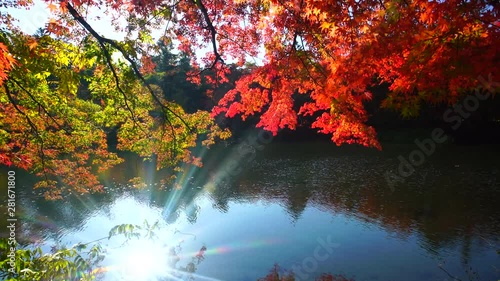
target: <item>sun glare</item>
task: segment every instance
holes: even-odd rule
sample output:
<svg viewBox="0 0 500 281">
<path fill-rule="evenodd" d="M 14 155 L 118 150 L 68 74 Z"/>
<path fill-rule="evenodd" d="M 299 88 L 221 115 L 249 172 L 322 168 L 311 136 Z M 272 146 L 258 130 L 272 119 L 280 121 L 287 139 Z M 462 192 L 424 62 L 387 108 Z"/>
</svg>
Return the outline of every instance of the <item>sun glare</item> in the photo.
<svg viewBox="0 0 500 281">
<path fill-rule="evenodd" d="M 167 275 L 169 271 L 168 260 L 168 252 L 166 247 L 155 241 L 145 240 L 138 240 L 136 241 L 131 241 L 116 253 L 116 266 L 118 275 L 120 275 L 120 280 L 156 280 Z"/>
</svg>

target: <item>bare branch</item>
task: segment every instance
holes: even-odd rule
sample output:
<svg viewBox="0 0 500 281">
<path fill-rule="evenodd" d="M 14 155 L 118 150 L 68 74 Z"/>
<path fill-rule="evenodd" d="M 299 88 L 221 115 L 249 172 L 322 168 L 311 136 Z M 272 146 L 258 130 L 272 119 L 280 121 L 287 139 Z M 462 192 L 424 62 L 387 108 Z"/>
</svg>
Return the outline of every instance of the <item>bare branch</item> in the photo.
<svg viewBox="0 0 500 281">
<path fill-rule="evenodd" d="M 212 69 L 217 63 L 219 60 L 221 63 L 225 63 L 218 51 L 216 38 L 217 32 L 214 26 L 212 21 L 209 16 L 208 11 L 204 4 L 203 5 L 202 0 L 192 0 L 192 1 L 198 8 L 203 15 L 206 24 L 207 24 L 206 28 L 210 31 L 211 35 L 211 39 L 213 51 L 215 56 L 215 58 L 212 64 L 208 69 Z"/>
</svg>

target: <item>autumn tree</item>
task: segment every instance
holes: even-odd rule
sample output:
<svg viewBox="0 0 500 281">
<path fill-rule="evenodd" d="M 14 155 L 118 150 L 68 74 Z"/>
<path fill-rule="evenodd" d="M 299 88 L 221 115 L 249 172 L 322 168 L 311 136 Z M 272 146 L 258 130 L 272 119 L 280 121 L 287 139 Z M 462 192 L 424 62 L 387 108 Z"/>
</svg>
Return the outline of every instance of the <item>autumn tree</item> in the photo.
<svg viewBox="0 0 500 281">
<path fill-rule="evenodd" d="M 118 149 L 134 152 L 144 157 L 156 156 L 158 168 L 175 166 L 182 162 L 201 165 L 200 159 L 191 154 L 190 148 L 201 142 L 209 146 L 217 137 L 226 138 L 229 132 L 220 130 L 207 111 L 186 112 L 178 105 L 165 99 L 158 86 L 148 83 L 145 78 L 152 65 L 147 59 L 136 58 L 133 47 L 126 43 L 113 41 L 98 35 L 85 21 L 80 20 L 90 34 L 75 30 L 75 24 L 71 22 L 64 26 L 55 21 L 51 22 L 41 34 L 33 35 L 24 34 L 11 23 L 1 33 L 0 41 L 3 45 L 3 78 L 0 93 L 1 122 L 0 139 L 0 163 L 31 170 L 41 177 L 41 181 L 34 187 L 43 189 L 46 197 L 52 199 L 71 193 L 81 194 L 101 190 L 102 186 L 98 180 L 98 174 L 123 161 L 114 153 L 110 152 L 106 140 L 106 129 L 118 127 Z M 79 18 L 79 13 L 68 3 L 68 10 Z M 123 59 L 113 59 L 115 52 L 121 53 Z M 59 21 L 65 20 L 63 14 Z"/>
<path fill-rule="evenodd" d="M 266 5 L 253 7 L 249 10 L 259 11 L 258 21 L 261 27 L 255 40 L 262 40 L 266 47 L 265 64 L 237 82 L 235 89 L 229 92 L 214 111 L 214 115 L 223 112 L 229 117 L 240 113 L 244 118 L 258 111 L 263 111 L 259 125 L 274 132 L 285 127 L 293 129 L 297 126 L 297 115 L 317 115 L 312 127 L 332 135 L 332 140 L 338 144 L 356 142 L 368 146 L 379 147 L 374 129 L 365 125 L 367 117 L 363 102 L 371 98 L 370 86 L 385 83 L 389 84 L 391 93 L 384 101 L 383 106 L 399 109 L 405 116 L 415 115 L 422 103 L 453 103 L 479 85 L 478 75 L 485 77 L 498 72 L 498 40 L 499 36 L 498 5 L 487 1 L 296 1 L 289 2 L 270 1 Z M 292 109 L 294 93 L 306 95 L 312 100 L 303 104 L 298 111 Z M 241 32 L 247 36 L 253 32 Z"/>
<path fill-rule="evenodd" d="M 498 71 L 500 37 L 499 4 L 493 0 L 468 1 L 464 0 L 437 1 L 421 0 L 351 0 L 347 1 L 279 0 L 120 0 L 92 1 L 46 1 L 53 17 L 46 27 L 47 34 L 37 37 L 21 32 L 8 14 L 1 13 L 0 67 L 1 163 L 32 169 L 46 178 L 39 185 L 50 189 L 58 197 L 65 186 L 83 192 L 85 186 L 99 186 L 91 171 L 104 169 L 121 161 L 116 155 L 107 151 L 102 127 L 119 126 L 119 149 L 134 151 L 144 156 L 157 154 L 162 167 L 182 161 L 198 162 L 189 152 L 200 134 L 207 135 L 207 142 L 228 135 L 216 126 L 212 118 L 221 114 L 227 117 L 239 115 L 244 119 L 259 112 L 259 126 L 275 134 L 282 128 L 296 129 L 298 116 L 313 116 L 311 127 L 330 135 L 335 144 L 354 143 L 380 148 L 374 128 L 366 125 L 367 115 L 364 103 L 372 97 L 371 86 L 388 83 L 391 92 L 383 102 L 383 106 L 396 109 L 406 116 L 416 115 L 423 103 L 454 103 L 480 85 L 478 76 L 494 81 Z M 209 115 L 203 111 L 188 113 L 161 94 L 161 89 L 144 78 L 155 68 L 151 57 L 159 52 L 151 34 L 162 29 L 162 41 L 175 43 L 180 51 L 190 57 L 193 68 L 186 77 L 190 82 L 199 83 L 204 75 L 209 98 L 222 84 L 227 83 L 232 70 L 230 63 L 245 68 L 244 72 Z M 115 28 L 125 34 L 123 40 L 112 40 L 97 32 L 87 18 L 97 9 L 104 9 L 115 22 Z M 87 80 L 92 98 L 85 99 L 77 96 L 81 79 Z M 29 6 L 32 2 L 21 0 L 2 1 L 4 6 Z M 121 54 L 122 60 L 113 59 L 113 54 Z"/>
</svg>

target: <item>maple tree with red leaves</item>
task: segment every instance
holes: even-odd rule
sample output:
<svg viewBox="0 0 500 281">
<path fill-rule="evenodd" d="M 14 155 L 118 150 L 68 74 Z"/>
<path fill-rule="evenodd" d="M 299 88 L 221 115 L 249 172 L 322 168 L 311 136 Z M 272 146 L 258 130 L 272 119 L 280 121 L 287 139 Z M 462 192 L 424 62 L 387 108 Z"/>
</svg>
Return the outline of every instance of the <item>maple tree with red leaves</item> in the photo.
<svg viewBox="0 0 500 281">
<path fill-rule="evenodd" d="M 499 4 L 493 0 L 466 1 L 384 0 L 317 1 L 313 0 L 117 0 L 95 1 L 46 1 L 52 15 L 43 35 L 36 36 L 23 33 L 8 13 L 1 13 L 0 62 L 0 125 L 0 163 L 33 170 L 46 179 L 38 185 L 50 189 L 50 197 L 60 197 L 65 186 L 78 185 L 80 193 L 91 187 L 100 189 L 94 171 L 101 171 L 121 161 L 115 154 L 108 151 L 105 139 L 106 128 L 118 127 L 119 149 L 133 151 L 145 156 L 157 154 L 161 168 L 181 162 L 199 162 L 190 152 L 202 134 L 210 144 L 217 138 L 228 138 L 228 133 L 217 126 L 213 118 L 222 114 L 229 118 L 239 115 L 244 119 L 260 113 L 258 126 L 276 134 L 281 128 L 297 129 L 299 116 L 313 116 L 311 127 L 330 136 L 335 144 L 356 143 L 380 149 L 374 129 L 366 124 L 368 117 L 364 104 L 374 95 L 370 87 L 382 84 L 390 85 L 390 92 L 381 105 L 398 110 L 405 116 L 415 115 L 423 103 L 453 104 L 478 86 L 478 76 L 498 75 L 500 36 Z M 210 85 L 209 94 L 228 80 L 235 63 L 244 74 L 210 112 L 187 113 L 175 103 L 164 99 L 159 88 L 144 78 L 155 69 L 151 57 L 159 49 L 151 34 L 160 29 L 164 31 L 161 41 L 178 43 L 178 49 L 191 57 L 194 69 L 188 76 L 193 83 L 201 83 L 201 75 Z M 98 33 L 87 18 L 97 8 L 105 10 L 115 21 L 115 28 L 125 34 L 123 40 L 112 40 Z M 2 1 L 5 7 L 29 7 L 33 3 L 23 0 Z M 80 96 L 82 80 L 89 82 L 90 98 Z M 117 52 L 124 59 L 118 62 L 111 57 Z M 297 107 L 297 100 L 302 96 L 308 99 Z M 262 63 L 247 65 L 256 59 Z M 159 116 L 150 112 L 162 112 Z"/>
</svg>

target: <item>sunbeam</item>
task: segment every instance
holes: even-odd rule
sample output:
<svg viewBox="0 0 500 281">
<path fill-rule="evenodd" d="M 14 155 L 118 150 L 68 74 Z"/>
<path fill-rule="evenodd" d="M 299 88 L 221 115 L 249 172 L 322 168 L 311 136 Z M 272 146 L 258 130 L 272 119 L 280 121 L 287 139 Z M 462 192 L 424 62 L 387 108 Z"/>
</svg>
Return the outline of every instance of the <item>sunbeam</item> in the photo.
<svg viewBox="0 0 500 281">
<path fill-rule="evenodd" d="M 112 260 L 112 275 L 121 280 L 157 280 L 161 277 L 165 276 L 169 271 L 169 253 L 167 248 L 156 241 L 150 240 L 132 240 L 124 246 L 114 250 L 111 254 L 110 260 Z"/>
</svg>

